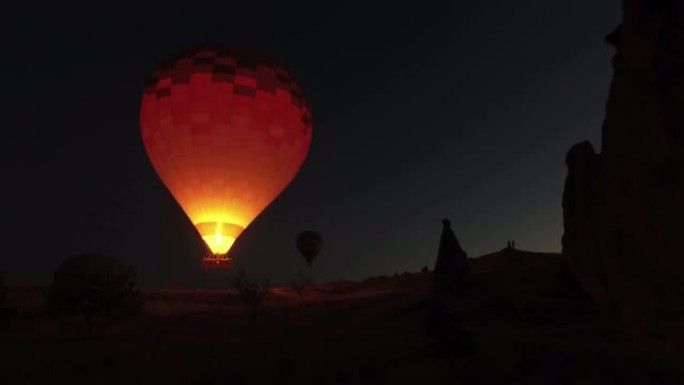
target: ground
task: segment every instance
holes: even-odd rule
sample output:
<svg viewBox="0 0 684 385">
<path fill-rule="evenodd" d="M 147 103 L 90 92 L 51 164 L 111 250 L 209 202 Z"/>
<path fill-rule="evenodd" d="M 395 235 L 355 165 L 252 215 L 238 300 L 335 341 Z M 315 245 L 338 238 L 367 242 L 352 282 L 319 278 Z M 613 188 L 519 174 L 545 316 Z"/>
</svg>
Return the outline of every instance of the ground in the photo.
<svg viewBox="0 0 684 385">
<path fill-rule="evenodd" d="M 9 330 L 0 331 L 0 376 L 2 384 L 295 384 L 602 384 L 682 384 L 683 355 L 660 353 L 648 355 L 635 348 L 610 315 L 595 311 L 562 275 L 560 255 L 504 250 L 473 260 L 468 291 L 437 298 L 432 289 L 432 273 L 409 273 L 392 277 L 374 277 L 361 282 L 333 282 L 309 286 L 303 301 L 288 287 L 274 288 L 272 297 L 258 308 L 253 318 L 234 291 L 170 290 L 145 290 L 146 301 L 142 315 L 131 319 L 98 321 L 92 334 L 88 336 L 83 318 L 53 319 L 42 314 L 42 287 L 10 286 L 10 300 L 21 309 Z"/>
</svg>

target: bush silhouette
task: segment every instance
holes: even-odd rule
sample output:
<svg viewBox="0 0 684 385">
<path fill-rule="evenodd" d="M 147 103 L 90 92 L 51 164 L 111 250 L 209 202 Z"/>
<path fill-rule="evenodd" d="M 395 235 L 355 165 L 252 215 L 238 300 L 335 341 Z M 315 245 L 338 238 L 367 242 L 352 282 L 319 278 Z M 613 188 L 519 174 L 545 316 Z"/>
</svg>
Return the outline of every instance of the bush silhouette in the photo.
<svg viewBox="0 0 684 385">
<path fill-rule="evenodd" d="M 125 267 L 115 258 L 109 256 L 85 254 L 69 258 L 62 263 L 55 272 L 52 283 L 49 289 L 46 303 L 50 314 L 57 315 L 81 315 L 86 319 L 88 330 L 91 332 L 95 318 L 102 316 L 112 318 L 128 316 L 137 314 L 142 304 L 142 296 L 134 281 L 135 271 L 130 267 Z"/>
<path fill-rule="evenodd" d="M 241 270 L 232 276 L 232 287 L 238 291 L 238 294 L 241 301 L 249 310 L 251 314 L 251 320 L 252 322 L 256 321 L 257 308 L 272 295 L 271 290 L 270 281 L 266 277 L 260 285 L 256 280 L 250 279 L 244 270 Z"/>
</svg>

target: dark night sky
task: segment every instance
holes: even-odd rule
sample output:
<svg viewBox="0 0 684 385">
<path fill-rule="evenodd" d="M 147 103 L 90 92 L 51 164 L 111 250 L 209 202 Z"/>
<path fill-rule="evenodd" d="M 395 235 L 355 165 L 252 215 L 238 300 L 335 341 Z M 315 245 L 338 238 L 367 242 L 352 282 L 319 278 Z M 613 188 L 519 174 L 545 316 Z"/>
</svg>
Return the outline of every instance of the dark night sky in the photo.
<svg viewBox="0 0 684 385">
<path fill-rule="evenodd" d="M 308 94 L 313 110 L 314 136 L 309 157 L 290 187 L 247 229 L 234 248 L 237 266 L 280 283 L 306 266 L 294 247 L 294 236 L 302 229 L 319 229 L 326 245 L 311 273 L 320 281 L 413 271 L 434 263 L 443 216 L 449 217 L 464 249 L 473 257 L 503 248 L 507 239 L 515 239 L 519 249 L 559 252 L 562 229 L 561 197 L 565 175 L 564 154 L 573 143 L 590 138 L 597 148 L 611 74 L 612 48 L 602 41 L 620 19 L 620 0 L 517 0 L 387 2 L 255 1 L 206 3 L 199 1 L 124 4 L 118 3 L 67 6 L 26 2 L 6 8 L 0 25 L 2 46 L 2 161 L 5 243 L 0 263 L 11 282 L 46 283 L 59 262 L 69 255 L 91 251 L 115 254 L 136 268 L 143 286 L 156 286 L 178 281 L 193 286 L 212 286 L 221 276 L 201 271 L 202 246 L 189 221 L 156 176 L 143 150 L 138 117 L 142 88 L 153 68 L 175 51 L 191 43 L 226 40 L 248 43 L 276 57 L 291 69 Z"/>
</svg>

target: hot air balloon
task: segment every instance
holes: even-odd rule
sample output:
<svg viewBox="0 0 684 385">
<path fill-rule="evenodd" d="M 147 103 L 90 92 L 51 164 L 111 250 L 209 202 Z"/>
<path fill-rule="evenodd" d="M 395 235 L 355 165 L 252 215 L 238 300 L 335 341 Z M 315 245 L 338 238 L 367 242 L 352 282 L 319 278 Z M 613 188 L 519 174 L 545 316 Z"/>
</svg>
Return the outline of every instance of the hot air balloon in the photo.
<svg viewBox="0 0 684 385">
<path fill-rule="evenodd" d="M 285 68 L 272 59 L 252 49 L 233 45 L 196 47 L 178 53 L 153 73 L 143 93 L 140 120 L 144 147 L 157 174 L 189 218 L 210 251 L 203 259 L 204 266 L 230 267 L 232 260 L 227 253 L 237 238 L 258 215 L 279 195 L 294 178 L 307 156 L 312 136 L 310 107 L 302 89 Z"/>
<path fill-rule="evenodd" d="M 322 247 L 322 238 L 320 234 L 314 231 L 302 231 L 297 237 L 296 241 L 297 247 L 300 253 L 305 259 L 308 265 L 310 266 L 317 255 L 320 251 Z"/>
</svg>

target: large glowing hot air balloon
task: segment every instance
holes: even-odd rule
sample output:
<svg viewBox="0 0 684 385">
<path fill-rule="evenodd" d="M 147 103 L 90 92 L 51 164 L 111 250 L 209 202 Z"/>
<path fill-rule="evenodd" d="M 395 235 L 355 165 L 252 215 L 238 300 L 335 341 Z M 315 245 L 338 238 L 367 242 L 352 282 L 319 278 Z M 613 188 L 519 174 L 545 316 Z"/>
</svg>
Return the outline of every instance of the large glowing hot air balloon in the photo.
<svg viewBox="0 0 684 385">
<path fill-rule="evenodd" d="M 190 219 L 211 252 L 204 259 L 205 264 L 219 267 L 229 265 L 231 260 L 227 253 L 237 238 L 254 219 L 282 192 L 295 176 L 307 156 L 312 134 L 310 108 L 302 90 L 287 70 L 273 60 L 245 47 L 229 46 L 203 46 L 188 50 L 174 57 L 154 72 L 144 92 L 140 117 L 144 146 L 156 172 Z"/>
</svg>

